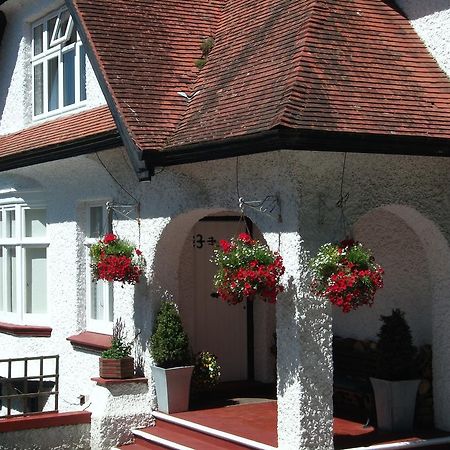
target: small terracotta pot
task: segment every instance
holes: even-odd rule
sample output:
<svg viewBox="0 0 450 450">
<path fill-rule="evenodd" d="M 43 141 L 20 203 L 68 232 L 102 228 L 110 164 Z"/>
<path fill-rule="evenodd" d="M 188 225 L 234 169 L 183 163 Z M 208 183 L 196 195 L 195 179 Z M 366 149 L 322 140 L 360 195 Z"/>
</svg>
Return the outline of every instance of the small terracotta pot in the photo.
<svg viewBox="0 0 450 450">
<path fill-rule="evenodd" d="M 99 370 L 101 378 L 112 379 L 119 379 L 132 378 L 134 375 L 134 358 L 130 357 L 127 357 L 119 359 L 112 359 L 100 358 L 99 363 Z"/>
</svg>

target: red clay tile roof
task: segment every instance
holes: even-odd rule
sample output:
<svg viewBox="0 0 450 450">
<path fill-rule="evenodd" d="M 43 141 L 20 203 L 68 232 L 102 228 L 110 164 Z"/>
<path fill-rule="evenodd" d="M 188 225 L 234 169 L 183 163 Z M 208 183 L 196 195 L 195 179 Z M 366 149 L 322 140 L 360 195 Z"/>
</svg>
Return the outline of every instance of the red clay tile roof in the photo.
<svg viewBox="0 0 450 450">
<path fill-rule="evenodd" d="M 195 88 L 200 91 L 191 102 L 176 131 L 170 138 L 169 145 L 175 147 L 261 132 L 278 126 L 302 130 L 420 136 L 450 138 L 450 82 L 429 53 L 404 16 L 397 10 L 382 0 L 262 0 L 256 5 L 245 0 L 229 0 L 225 7 L 222 21 L 216 35 L 216 44 Z"/>
<path fill-rule="evenodd" d="M 200 145 L 207 160 L 208 143 L 227 143 L 228 139 L 252 136 L 264 137 L 265 149 L 271 149 L 266 132 L 294 132 L 298 140 L 309 133 L 347 133 L 353 136 L 370 136 L 375 152 L 379 148 L 377 136 L 397 136 L 411 138 L 427 137 L 446 142 L 434 154 L 450 153 L 450 83 L 403 15 L 386 0 L 262 0 L 256 3 L 245 0 L 168 0 L 164 2 L 153 0 L 66 0 L 85 39 L 101 82 L 110 93 L 106 96 L 124 141 L 142 151 L 148 161 L 161 157 L 166 163 L 171 156 Z M 13 135 L 0 137 L 0 156 L 2 161 L 17 153 L 25 155 L 42 152 L 84 138 L 90 133 L 117 133 L 107 107 L 101 113 L 93 111 L 43 124 Z M 193 62 L 201 56 L 200 39 L 214 35 L 215 44 L 205 67 L 199 72 Z M 177 93 L 196 93 L 189 103 Z M 137 161 L 142 155 L 130 150 Z M 323 148 L 323 140 L 317 146 Z"/>
<path fill-rule="evenodd" d="M 70 7 L 76 11 L 78 20 L 96 57 L 102 76 L 113 98 L 121 120 L 125 122 L 129 134 L 139 149 L 152 150 L 160 149 L 165 146 L 166 139 L 174 130 L 186 106 L 185 100 L 176 93 L 182 91 L 190 92 L 192 83 L 196 80 L 198 71 L 193 61 L 201 56 L 200 44 L 202 39 L 213 34 L 220 14 L 221 0 L 199 0 L 192 2 L 177 0 L 94 0 L 66 0 Z"/>
<path fill-rule="evenodd" d="M 107 106 L 102 106 L 97 108 L 42 123 L 23 130 L 16 133 L 0 136 L 0 156 L 1 160 L 9 157 L 41 151 L 56 152 L 59 147 L 85 139 L 89 139 L 94 140 L 103 136 L 110 136 L 113 140 L 117 142 L 117 130 L 113 119 Z"/>
</svg>

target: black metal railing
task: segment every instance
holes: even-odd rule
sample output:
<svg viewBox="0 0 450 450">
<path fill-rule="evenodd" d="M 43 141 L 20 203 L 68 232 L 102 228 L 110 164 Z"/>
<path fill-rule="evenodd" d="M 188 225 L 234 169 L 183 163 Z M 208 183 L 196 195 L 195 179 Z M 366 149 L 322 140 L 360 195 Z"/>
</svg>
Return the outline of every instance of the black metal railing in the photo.
<svg viewBox="0 0 450 450">
<path fill-rule="evenodd" d="M 47 412 L 58 412 L 59 381 L 59 355 L 54 355 L 50 356 L 44 356 L 20 358 L 4 359 L 0 360 L 0 418 L 2 418 Z"/>
</svg>

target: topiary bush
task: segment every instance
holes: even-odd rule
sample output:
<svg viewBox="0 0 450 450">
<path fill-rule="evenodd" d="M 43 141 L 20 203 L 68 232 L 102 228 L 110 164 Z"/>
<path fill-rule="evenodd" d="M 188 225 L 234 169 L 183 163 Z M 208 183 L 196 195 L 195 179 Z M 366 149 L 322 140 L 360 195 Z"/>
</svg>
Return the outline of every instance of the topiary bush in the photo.
<svg viewBox="0 0 450 450">
<path fill-rule="evenodd" d="M 153 333 L 149 342 L 149 350 L 155 365 L 164 368 L 176 367 L 190 365 L 192 361 L 192 355 L 190 350 L 188 337 L 183 328 L 180 315 L 177 306 L 172 302 L 164 301 L 156 317 Z"/>
<path fill-rule="evenodd" d="M 410 328 L 404 317 L 404 312 L 395 308 L 389 316 L 379 316 L 382 323 L 378 336 L 379 340 L 377 344 L 378 359 L 377 364 L 377 377 L 392 381 L 406 380 L 418 378 L 419 374 L 416 365 L 417 348 L 414 347 Z"/>
</svg>

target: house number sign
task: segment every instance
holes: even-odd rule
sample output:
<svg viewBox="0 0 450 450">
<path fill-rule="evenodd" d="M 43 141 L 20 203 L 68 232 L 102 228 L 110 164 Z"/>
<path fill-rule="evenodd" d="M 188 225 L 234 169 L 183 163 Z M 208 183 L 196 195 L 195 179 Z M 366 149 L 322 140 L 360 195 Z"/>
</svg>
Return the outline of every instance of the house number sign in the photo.
<svg viewBox="0 0 450 450">
<path fill-rule="evenodd" d="M 205 237 L 201 234 L 196 234 L 192 236 L 192 246 L 196 249 L 201 249 L 205 246 L 203 245 L 215 246 L 217 242 L 217 241 L 213 236 Z"/>
</svg>

